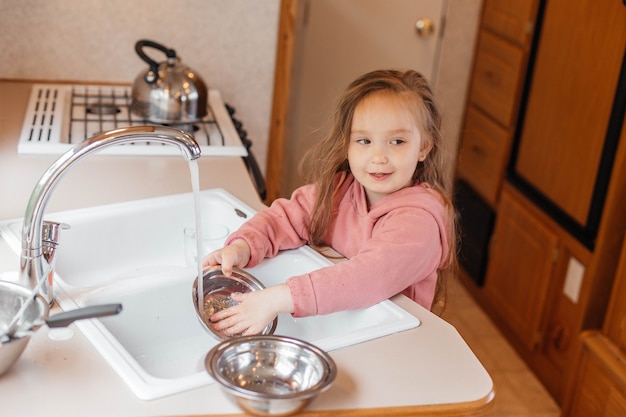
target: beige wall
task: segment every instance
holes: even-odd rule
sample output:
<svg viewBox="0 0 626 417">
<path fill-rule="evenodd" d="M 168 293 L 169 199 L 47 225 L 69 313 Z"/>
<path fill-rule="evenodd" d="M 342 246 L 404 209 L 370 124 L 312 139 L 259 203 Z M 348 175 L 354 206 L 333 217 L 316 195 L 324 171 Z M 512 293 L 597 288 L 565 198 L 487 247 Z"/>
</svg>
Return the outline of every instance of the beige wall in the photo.
<svg viewBox="0 0 626 417">
<path fill-rule="evenodd" d="M 13 79 L 72 80 L 96 82 L 100 81 L 130 83 L 146 66 L 134 52 L 134 43 L 141 38 L 151 39 L 177 50 L 183 61 L 202 75 L 210 87 L 219 89 L 227 102 L 235 106 L 254 144 L 253 150 L 264 172 L 266 163 L 270 120 L 280 0 L 0 0 L 0 78 Z M 436 87 L 445 112 L 445 129 L 451 140 L 451 156 L 456 152 L 456 143 L 463 113 L 474 45 L 477 21 L 482 0 L 448 0 L 447 23 L 440 56 L 440 64 Z"/>
<path fill-rule="evenodd" d="M 156 41 L 176 50 L 184 62 L 200 74 L 210 86 L 221 91 L 225 101 L 236 107 L 237 112 L 254 144 L 253 149 L 263 169 L 265 165 L 271 109 L 280 0 L 15 0 L 0 0 L 0 78 L 14 79 L 69 80 L 96 82 L 100 81 L 130 83 L 145 66 L 133 49 L 137 39 L 145 38 Z M 150 56 L 159 57 L 159 51 Z"/>
</svg>

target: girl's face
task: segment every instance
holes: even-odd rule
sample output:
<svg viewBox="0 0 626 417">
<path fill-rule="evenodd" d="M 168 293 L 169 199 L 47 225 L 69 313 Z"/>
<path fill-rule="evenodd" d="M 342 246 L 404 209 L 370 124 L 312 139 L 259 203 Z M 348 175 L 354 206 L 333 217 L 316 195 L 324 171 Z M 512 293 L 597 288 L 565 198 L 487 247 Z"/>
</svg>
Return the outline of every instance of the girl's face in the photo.
<svg viewBox="0 0 626 417">
<path fill-rule="evenodd" d="M 348 160 L 351 171 L 357 181 L 363 185 L 370 205 L 387 195 L 406 187 L 411 186 L 413 182 L 412 177 L 419 161 L 423 161 L 431 148 L 423 145 L 421 133 L 409 106 L 396 94 L 385 92 L 378 92 L 365 97 L 355 108 L 350 134 L 348 150 Z"/>
</svg>

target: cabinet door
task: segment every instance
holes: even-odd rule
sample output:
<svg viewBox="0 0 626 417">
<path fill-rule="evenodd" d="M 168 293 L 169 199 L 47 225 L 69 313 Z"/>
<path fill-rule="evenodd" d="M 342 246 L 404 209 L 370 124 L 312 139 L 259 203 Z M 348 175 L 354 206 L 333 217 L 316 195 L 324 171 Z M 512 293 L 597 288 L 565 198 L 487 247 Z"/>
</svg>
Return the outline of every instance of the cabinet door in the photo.
<svg viewBox="0 0 626 417">
<path fill-rule="evenodd" d="M 574 3 L 570 0 L 551 0 L 547 2 L 528 102 L 525 113 L 523 130 L 519 143 L 515 172 L 522 177 L 544 196 L 582 226 L 586 226 L 594 193 L 613 105 L 615 99 L 626 42 L 626 6 L 619 0 L 580 0 Z"/>
<path fill-rule="evenodd" d="M 529 350 L 534 350 L 540 340 L 540 325 L 554 262 L 554 256 L 558 242 L 557 237 L 511 196 L 505 190 L 501 197 L 493 240 L 491 244 L 490 259 L 485 282 L 485 293 L 486 297 L 509 327 Z"/>
</svg>

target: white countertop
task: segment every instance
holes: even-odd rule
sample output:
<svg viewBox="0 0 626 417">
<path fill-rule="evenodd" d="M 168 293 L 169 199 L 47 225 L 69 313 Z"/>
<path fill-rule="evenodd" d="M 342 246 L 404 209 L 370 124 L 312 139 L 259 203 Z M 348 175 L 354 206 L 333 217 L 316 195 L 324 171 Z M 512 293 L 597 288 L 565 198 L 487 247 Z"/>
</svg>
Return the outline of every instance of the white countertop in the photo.
<svg viewBox="0 0 626 417">
<path fill-rule="evenodd" d="M 376 409 L 387 408 L 406 414 L 462 412 L 466 415 L 479 415 L 490 407 L 493 396 L 493 386 L 491 378 L 454 328 L 443 320 L 404 297 L 398 295 L 393 301 L 419 318 L 422 324 L 417 328 L 330 352 L 338 367 L 338 376 L 332 387 L 309 406 L 308 411 L 356 409 L 359 415 L 379 415 Z M 128 416 L 200 415 L 237 414 L 241 411 L 226 399 L 215 384 L 151 401 L 138 400 L 115 372 L 73 325 L 74 335 L 68 340 L 51 340 L 46 326 L 36 332 L 19 360 L 0 380 L 0 395 L 3 415 Z M 46 209 L 50 212 L 191 191 L 188 163 L 181 157 L 130 157 L 94 156 L 81 162 L 61 180 Z M 17 144 L 29 90 L 29 83 L 0 82 L 0 220 L 22 217 L 33 186 L 44 171 L 58 157 L 17 155 Z M 241 159 L 233 157 L 202 157 L 199 163 L 202 189 L 223 188 L 255 209 L 265 207 L 259 200 Z M 19 257 L 0 239 L 0 273 L 19 269 Z"/>
</svg>

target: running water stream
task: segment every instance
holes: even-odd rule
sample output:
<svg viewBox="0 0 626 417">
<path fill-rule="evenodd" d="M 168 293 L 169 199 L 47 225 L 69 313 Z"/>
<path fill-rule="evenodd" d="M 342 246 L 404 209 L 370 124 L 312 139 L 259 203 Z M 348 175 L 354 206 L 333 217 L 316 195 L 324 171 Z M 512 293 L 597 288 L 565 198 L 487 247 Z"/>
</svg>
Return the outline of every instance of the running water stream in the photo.
<svg viewBox="0 0 626 417">
<path fill-rule="evenodd" d="M 189 162 L 190 174 L 194 198 L 196 237 L 196 254 L 198 278 L 197 281 L 197 297 L 198 311 L 204 311 L 203 282 L 203 276 L 202 259 L 203 261 L 202 244 L 203 240 L 202 233 L 202 215 L 200 205 L 199 167 L 196 160 L 190 160 Z"/>
</svg>

